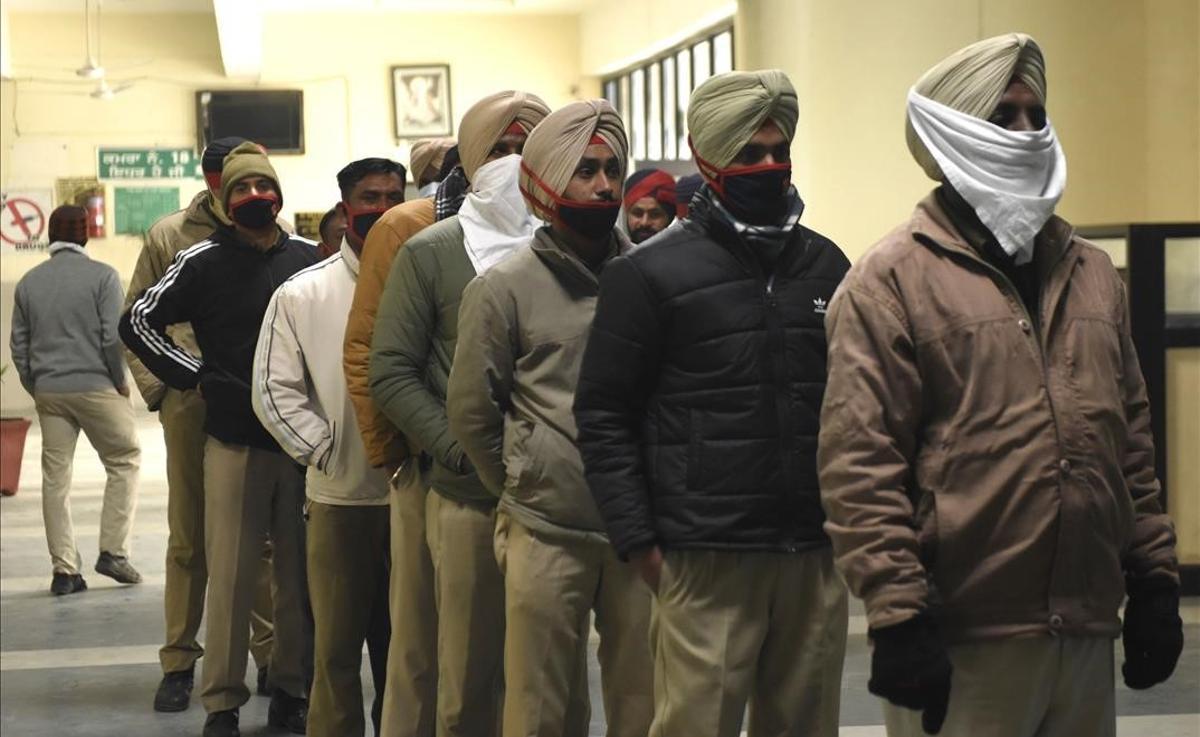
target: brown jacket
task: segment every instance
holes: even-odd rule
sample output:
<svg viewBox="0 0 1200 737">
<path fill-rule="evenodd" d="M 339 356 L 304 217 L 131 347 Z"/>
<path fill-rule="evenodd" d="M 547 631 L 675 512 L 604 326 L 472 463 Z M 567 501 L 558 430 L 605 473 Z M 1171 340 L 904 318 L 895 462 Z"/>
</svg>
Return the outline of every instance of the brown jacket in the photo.
<svg viewBox="0 0 1200 737">
<path fill-rule="evenodd" d="M 851 269 L 828 309 L 829 377 L 822 413 L 819 460 L 823 502 L 839 568 L 854 593 L 864 599 L 872 628 L 899 623 L 928 608 L 939 617 L 949 642 L 1044 633 L 1114 636 L 1121 630 L 1117 611 L 1124 595 L 1123 575 L 1177 577 L 1173 529 L 1159 502 L 1146 390 L 1130 335 L 1124 286 L 1106 254 L 1076 236 L 1067 222 L 1053 217 L 1038 236 L 1034 263 L 1041 280 L 1039 319 L 1032 319 L 1011 282 L 967 244 L 931 194 L 918 206 L 910 221 L 890 233 Z"/>
<path fill-rule="evenodd" d="M 383 292 L 395 255 L 408 239 L 434 222 L 434 199 L 424 198 L 393 206 L 373 225 L 366 238 L 361 256 L 359 275 L 344 337 L 343 360 L 346 381 L 366 450 L 368 462 L 374 467 L 397 466 L 410 456 L 404 437 L 374 404 L 369 387 L 370 354 L 376 316 Z"/>
<path fill-rule="evenodd" d="M 146 234 L 125 298 L 124 311 L 148 288 L 158 283 L 179 252 L 208 238 L 222 224 L 211 209 L 209 191 L 205 189 L 195 195 L 187 207 L 162 217 L 152 225 Z M 150 410 L 157 411 L 168 388 L 126 347 L 125 356 L 139 390 Z M 198 357 L 201 353 L 189 322 L 168 326 L 168 334 L 184 350 Z M 278 225 L 289 234 L 293 232 L 292 224 L 281 218 L 277 218 Z"/>
</svg>

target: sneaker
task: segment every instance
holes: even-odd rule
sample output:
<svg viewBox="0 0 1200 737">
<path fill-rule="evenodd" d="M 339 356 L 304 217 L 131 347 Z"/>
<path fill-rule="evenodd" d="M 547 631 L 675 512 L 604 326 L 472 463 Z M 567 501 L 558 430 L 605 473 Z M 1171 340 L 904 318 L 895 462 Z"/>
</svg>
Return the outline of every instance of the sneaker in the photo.
<svg viewBox="0 0 1200 737">
<path fill-rule="evenodd" d="M 239 718 L 237 709 L 214 712 L 207 716 L 201 737 L 240 737 L 240 731 L 238 727 Z"/>
<path fill-rule="evenodd" d="M 190 697 L 194 684 L 194 666 L 186 670 L 172 672 L 164 674 L 156 692 L 154 700 L 154 710 L 160 712 L 179 712 L 184 711 L 190 706 Z"/>
<path fill-rule="evenodd" d="M 306 728 L 308 703 L 306 699 L 292 696 L 280 689 L 276 689 L 272 695 L 268 712 L 268 725 L 275 727 L 282 727 L 295 734 L 305 734 Z"/>
<path fill-rule="evenodd" d="M 96 572 L 109 577 L 123 584 L 137 584 L 142 582 L 142 578 L 139 572 L 131 566 L 126 556 L 117 556 L 107 552 L 101 552 L 95 567 Z"/>
<path fill-rule="evenodd" d="M 257 668 L 256 691 L 259 696 L 267 696 L 271 695 L 269 679 L 269 667 L 265 665 Z"/>
<path fill-rule="evenodd" d="M 87 590 L 87 585 L 81 574 L 71 574 L 54 572 L 50 589 L 51 593 L 57 596 L 67 595 Z"/>
</svg>

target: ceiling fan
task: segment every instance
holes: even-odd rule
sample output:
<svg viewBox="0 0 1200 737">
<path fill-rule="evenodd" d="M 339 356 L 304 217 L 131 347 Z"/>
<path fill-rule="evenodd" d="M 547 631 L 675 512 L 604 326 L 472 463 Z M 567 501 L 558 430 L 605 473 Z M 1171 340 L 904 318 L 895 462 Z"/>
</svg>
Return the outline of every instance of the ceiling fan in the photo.
<svg viewBox="0 0 1200 737">
<path fill-rule="evenodd" d="M 116 81 L 109 76 L 109 70 L 102 64 L 100 12 L 103 0 L 83 0 L 85 13 L 85 58 L 82 65 L 72 70 L 74 76 L 68 79 L 60 77 L 32 77 L 31 81 L 49 84 L 75 84 L 82 81 L 95 81 L 95 86 L 89 91 L 84 93 L 95 99 L 110 100 L 117 94 L 132 87 L 138 78 Z M 143 60 L 126 66 L 136 67 L 151 63 L 152 60 Z M 61 73 L 67 70 L 60 67 L 52 69 Z M 52 71 L 51 67 L 44 71 Z"/>
</svg>

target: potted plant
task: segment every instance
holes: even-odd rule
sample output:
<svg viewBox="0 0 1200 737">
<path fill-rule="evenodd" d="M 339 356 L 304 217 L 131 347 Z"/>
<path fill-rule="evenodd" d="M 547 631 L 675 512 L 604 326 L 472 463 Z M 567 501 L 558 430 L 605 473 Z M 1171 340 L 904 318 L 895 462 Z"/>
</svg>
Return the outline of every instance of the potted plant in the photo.
<svg viewBox="0 0 1200 737">
<path fill-rule="evenodd" d="M 0 494 L 7 496 L 13 495 L 18 491 L 22 458 L 26 437 L 31 421 L 23 417 L 0 417 Z M 7 372 L 8 364 L 0 366 L 0 382 Z"/>
</svg>

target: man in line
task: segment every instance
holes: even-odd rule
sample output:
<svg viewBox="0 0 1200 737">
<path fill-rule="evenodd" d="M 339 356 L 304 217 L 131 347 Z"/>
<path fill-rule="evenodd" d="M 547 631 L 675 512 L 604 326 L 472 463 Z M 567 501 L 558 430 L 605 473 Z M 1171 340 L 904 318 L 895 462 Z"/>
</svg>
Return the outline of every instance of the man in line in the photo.
<svg viewBox="0 0 1200 737">
<path fill-rule="evenodd" d="M 669 173 L 660 169 L 647 169 L 632 173 L 625 184 L 624 204 L 627 231 L 633 244 L 640 244 L 665 229 L 674 221 L 676 213 L 676 201 L 675 180 Z"/>
<path fill-rule="evenodd" d="M 465 197 L 468 169 L 472 174 L 489 159 L 520 152 L 528 131 L 544 114 L 544 109 L 522 103 L 514 104 L 522 93 L 508 91 L 486 97 L 468 111 L 460 126 L 462 166 L 455 166 L 442 181 L 435 196 L 405 203 L 386 212 L 371 230 L 364 246 L 359 278 L 346 331 L 343 360 L 346 378 L 370 464 L 383 467 L 392 479 L 391 521 L 392 561 L 391 599 L 392 632 L 383 720 L 384 734 L 422 737 L 433 734 L 437 701 L 437 619 L 432 562 L 425 529 L 427 485 L 422 477 L 419 460 L 409 463 L 409 449 L 402 435 L 371 398 L 368 377 L 376 313 L 394 257 L 407 240 L 429 224 L 456 215 Z M 459 156 L 451 149 L 443 168 Z"/>
<path fill-rule="evenodd" d="M 441 178 L 439 177 L 447 152 L 457 144 L 454 138 L 419 139 L 412 146 L 410 152 L 410 169 L 420 197 L 430 197 L 434 195 Z"/>
<path fill-rule="evenodd" d="M 337 174 L 343 199 L 337 210 L 347 213 L 349 224 L 340 253 L 291 277 L 272 295 L 257 343 L 252 396 L 256 416 L 287 453 L 306 467 L 308 581 L 314 622 L 314 677 L 307 727 L 309 737 L 362 737 L 365 728 L 360 674 L 363 643 L 367 644 L 376 695 L 372 711 L 375 735 L 380 733 L 388 644 L 389 517 L 387 476 L 383 470 L 368 466 L 343 376 L 340 347 L 355 286 L 364 233 L 385 206 L 398 204 L 404 193 L 404 168 L 387 159 L 371 158 L 352 162 Z"/>
<path fill-rule="evenodd" d="M 125 355 L 138 388 L 150 411 L 157 411 L 164 437 L 168 485 L 168 542 L 165 570 L 164 603 L 167 640 L 159 652 L 163 676 L 155 695 L 154 708 L 162 713 L 187 710 L 193 688 L 195 663 L 205 652 L 196 639 L 202 619 L 208 578 L 204 547 L 204 478 L 203 473 L 205 404 L 196 390 L 181 391 L 166 385 L 128 349 Z M 246 139 L 231 136 L 211 141 L 200 159 L 207 189 L 197 194 L 186 208 L 161 218 L 148 230 L 131 279 L 124 309 L 159 281 L 179 252 L 211 236 L 222 225 L 220 195 L 222 166 L 228 153 Z M 272 640 L 269 544 L 266 546 L 260 572 L 259 585 L 251 616 L 251 652 L 258 669 L 258 693 L 266 695 Z M 169 332 L 180 348 L 199 357 L 200 353 L 190 324 L 172 325 Z M 279 226 L 290 231 L 288 223 L 278 219 Z"/>
<path fill-rule="evenodd" d="M 910 219 L 879 242 L 851 271 L 829 309 L 830 373 L 820 440 L 821 486 L 839 566 L 854 594 L 864 598 L 874 649 L 868 689 L 883 699 L 888 735 L 1005 735 L 1011 737 L 1115 734 L 1112 638 L 1123 632 L 1118 610 L 1126 593 L 1123 678 L 1130 688 L 1147 688 L 1170 677 L 1182 646 L 1175 533 L 1159 502 L 1147 394 L 1131 337 L 1124 284 L 1105 253 L 1079 238 L 1054 211 L 1067 179 L 1065 158 L 1046 114 L 1046 63 L 1035 40 L 1015 32 L 972 44 L 931 68 L 909 92 L 907 140 L 914 158 L 939 186 L 919 204 Z"/>
<path fill-rule="evenodd" d="M 318 229 L 320 240 L 317 254 L 323 259 L 333 256 L 339 253 L 347 227 L 347 221 L 343 210 L 336 206 L 326 212 L 321 218 Z"/>
<path fill-rule="evenodd" d="M 250 612 L 262 549 L 269 533 L 272 544 L 275 640 L 270 667 L 272 693 L 269 722 L 303 734 L 305 724 L 307 667 L 311 660 L 311 626 L 308 620 L 302 520 L 303 475 L 254 416 L 250 394 L 253 352 L 267 303 L 276 285 L 318 260 L 313 242 L 288 236 L 275 222 L 283 201 L 276 173 L 257 145 L 243 142 L 227 155 L 222 172 L 221 216 L 230 223 L 179 255 L 160 281 L 140 296 L 121 319 L 121 334 L 126 344 L 161 381 L 179 391 L 197 390 L 206 405 L 204 463 L 205 545 L 209 575 L 208 616 L 202 699 L 207 712 L 204 737 L 237 736 L 238 710 L 250 695 L 244 684 Z M 180 348 L 167 333 L 167 326 L 190 321 L 203 359 Z"/>
<path fill-rule="evenodd" d="M 22 385 L 34 398 L 42 432 L 42 508 L 53 572 L 50 592 L 59 596 L 86 590 L 72 524 L 69 499 L 74 451 L 81 428 L 98 453 L 106 472 L 96 571 L 126 585 L 140 583 L 142 579 L 128 559 L 140 464 L 140 451 L 117 330 L 122 296 L 118 273 L 111 267 L 87 256 L 87 212 L 81 207 L 65 205 L 55 209 L 49 217 L 50 258 L 27 272 L 15 287 L 10 345 L 13 363 Z"/>
<path fill-rule="evenodd" d="M 687 113 L 692 149 L 706 183 L 692 200 L 688 219 L 612 264 L 604 275 L 576 398 L 579 439 L 590 486 L 618 555 L 633 561 L 656 596 L 653 642 L 657 700 L 652 735 L 737 737 L 749 701 L 749 735 L 837 735 L 848 598 L 834 567 L 829 540 L 823 532 L 816 464 L 817 421 L 826 372 L 823 311 L 850 264 L 834 243 L 798 223 L 804 206 L 791 181 L 790 149 L 799 113 L 794 89 L 782 71 L 770 70 L 716 75 L 694 90 Z"/>
<path fill-rule="evenodd" d="M 430 226 L 409 240 L 393 262 L 375 323 L 370 370 L 371 390 L 375 402 L 415 448 L 429 458 L 426 535 L 434 572 L 435 600 L 438 612 L 438 735 L 491 735 L 498 727 L 501 706 L 504 627 L 504 586 L 492 547 L 496 501 L 471 468 L 460 445 L 449 434 L 445 410 L 445 394 L 458 332 L 458 309 L 464 288 L 475 276 L 527 244 L 537 226 L 525 206 L 517 183 L 521 156 L 514 154 L 496 158 L 494 151 L 470 176 L 471 188 L 457 214 Z M 521 130 L 531 129 L 550 111 L 538 97 L 524 92 L 506 96 L 503 112 L 486 100 L 466 114 L 462 128 L 469 134 L 489 112 L 507 120 L 513 110 L 525 110 Z"/>
<path fill-rule="evenodd" d="M 506 737 L 533 735 L 587 735 L 589 716 L 586 658 L 590 614 L 595 612 L 608 734 L 617 737 L 645 737 L 654 707 L 648 638 L 650 596 L 631 567 L 617 560 L 603 530 L 603 524 L 584 479 L 571 409 L 580 361 L 593 314 L 600 273 L 631 244 L 616 226 L 628 143 L 619 115 L 605 100 L 575 102 L 547 116 L 528 138 L 521 167 L 520 188 L 532 213 L 547 222 L 527 245 L 475 278 L 464 291 L 458 324 L 460 338 L 450 377 L 447 406 L 451 431 L 486 486 L 501 499 L 495 546 L 505 579 L 505 699 L 503 733 Z"/>
<path fill-rule="evenodd" d="M 680 177 L 675 183 L 676 201 L 676 218 L 681 219 L 688 218 L 690 204 L 696 192 L 703 186 L 704 180 L 700 174 L 696 173 Z"/>
</svg>

